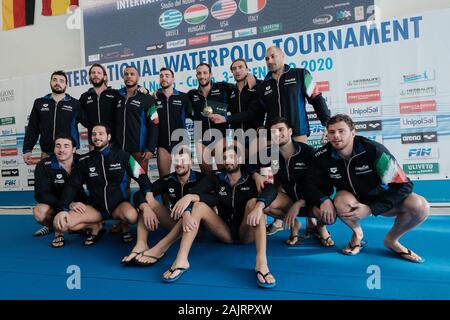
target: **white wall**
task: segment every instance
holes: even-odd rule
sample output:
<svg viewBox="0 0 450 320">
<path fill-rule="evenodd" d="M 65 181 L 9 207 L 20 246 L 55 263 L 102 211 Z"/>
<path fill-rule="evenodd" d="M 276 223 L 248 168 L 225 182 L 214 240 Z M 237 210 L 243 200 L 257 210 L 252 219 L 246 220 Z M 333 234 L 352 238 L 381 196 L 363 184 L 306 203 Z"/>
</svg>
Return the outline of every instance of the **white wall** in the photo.
<svg viewBox="0 0 450 320">
<path fill-rule="evenodd" d="M 28 26 L 6 31 L 0 30 L 0 79 L 4 79 L 35 74 L 50 73 L 54 70 L 79 68 L 82 64 L 80 42 L 80 30 L 69 30 L 66 25 L 66 21 L 72 16 L 69 14 L 59 16 L 47 17 L 41 15 L 42 5 L 42 0 L 36 0 L 35 18 L 34 25 Z M 2 16 L 0 13 L 0 25 L 2 25 Z"/>
<path fill-rule="evenodd" d="M 0 79 L 4 79 L 35 74 L 50 73 L 57 69 L 76 69 L 82 66 L 80 31 L 67 29 L 66 22 L 72 15 L 67 15 L 51 17 L 45 17 L 41 15 L 42 4 L 41 0 L 36 0 L 35 25 L 7 31 L 0 30 Z M 450 7 L 450 0 L 375 0 L 375 4 L 380 8 L 380 18 L 385 19 L 432 10 Z"/>
</svg>

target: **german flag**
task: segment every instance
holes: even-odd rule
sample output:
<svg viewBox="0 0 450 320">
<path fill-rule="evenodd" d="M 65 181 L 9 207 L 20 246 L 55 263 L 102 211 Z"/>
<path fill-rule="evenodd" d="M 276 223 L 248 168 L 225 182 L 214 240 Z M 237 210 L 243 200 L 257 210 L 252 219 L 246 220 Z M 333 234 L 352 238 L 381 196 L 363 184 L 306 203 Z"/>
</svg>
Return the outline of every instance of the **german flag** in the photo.
<svg viewBox="0 0 450 320">
<path fill-rule="evenodd" d="M 42 15 L 45 16 L 52 16 L 66 14 L 68 9 L 72 6 L 78 6 L 80 1 L 76 0 L 42 0 Z"/>
<path fill-rule="evenodd" d="M 34 24 L 35 0 L 3 0 L 2 3 L 3 30 L 8 30 L 20 27 Z"/>
</svg>

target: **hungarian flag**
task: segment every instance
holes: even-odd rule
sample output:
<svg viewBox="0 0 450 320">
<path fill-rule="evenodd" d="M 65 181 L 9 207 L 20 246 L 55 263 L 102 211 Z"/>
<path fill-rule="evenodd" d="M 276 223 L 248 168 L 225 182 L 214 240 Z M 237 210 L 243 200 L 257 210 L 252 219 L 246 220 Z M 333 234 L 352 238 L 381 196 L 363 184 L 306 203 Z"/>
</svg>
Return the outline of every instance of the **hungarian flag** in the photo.
<svg viewBox="0 0 450 320">
<path fill-rule="evenodd" d="M 73 6 L 78 6 L 80 1 L 76 0 L 42 0 L 42 15 L 45 16 L 52 16 L 65 14 L 67 13 L 69 8 Z"/>
<path fill-rule="evenodd" d="M 3 0 L 2 3 L 3 29 L 4 30 L 8 30 L 20 27 L 34 24 L 35 0 Z"/>
</svg>

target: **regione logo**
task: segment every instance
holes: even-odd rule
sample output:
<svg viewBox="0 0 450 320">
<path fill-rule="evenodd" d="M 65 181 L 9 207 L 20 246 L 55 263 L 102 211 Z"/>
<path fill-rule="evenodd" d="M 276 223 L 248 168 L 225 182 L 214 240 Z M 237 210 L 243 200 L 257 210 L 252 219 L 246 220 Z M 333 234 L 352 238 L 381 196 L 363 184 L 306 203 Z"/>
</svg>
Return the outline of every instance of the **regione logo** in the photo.
<svg viewBox="0 0 450 320">
<path fill-rule="evenodd" d="M 405 117 L 401 118 L 400 123 L 400 129 L 417 128 L 436 127 L 437 125 L 437 117 L 435 116 L 412 116 L 410 117 Z"/>
<path fill-rule="evenodd" d="M 416 148 L 411 148 L 408 150 L 408 154 L 406 158 L 407 159 L 435 159 L 439 158 L 439 150 L 438 148 L 424 147 L 418 147 Z"/>
</svg>

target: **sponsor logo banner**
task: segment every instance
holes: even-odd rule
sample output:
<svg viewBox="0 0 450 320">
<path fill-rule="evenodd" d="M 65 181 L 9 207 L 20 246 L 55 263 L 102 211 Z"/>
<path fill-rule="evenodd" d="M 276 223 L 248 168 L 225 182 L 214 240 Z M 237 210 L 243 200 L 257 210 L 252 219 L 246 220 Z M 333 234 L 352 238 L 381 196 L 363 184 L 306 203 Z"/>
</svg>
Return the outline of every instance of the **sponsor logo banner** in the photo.
<svg viewBox="0 0 450 320">
<path fill-rule="evenodd" d="M 404 159 L 438 159 L 439 157 L 439 150 L 438 148 L 424 147 L 414 147 L 408 149 L 406 158 Z"/>
<path fill-rule="evenodd" d="M 164 49 L 164 44 L 162 43 L 158 43 L 160 44 L 153 44 L 146 46 L 146 51 L 155 51 Z"/>
<path fill-rule="evenodd" d="M 425 143 L 433 142 L 437 142 L 437 132 L 435 131 L 431 132 L 415 133 L 401 134 L 401 143 L 404 144 Z"/>
<path fill-rule="evenodd" d="M 19 181 L 16 179 L 6 179 L 3 184 L 4 188 L 16 188 L 20 186 L 20 181 Z"/>
<path fill-rule="evenodd" d="M 18 161 L 17 158 L 13 158 L 5 159 L 3 158 L 1 161 L 1 166 L 4 167 L 16 167 L 18 165 Z"/>
<path fill-rule="evenodd" d="M 0 118 L 0 126 L 9 125 L 15 124 L 15 117 L 2 117 L 4 118 Z"/>
<path fill-rule="evenodd" d="M 14 177 L 19 176 L 19 171 L 16 167 L 16 169 L 7 169 L 1 170 L 1 176 L 4 177 Z"/>
<path fill-rule="evenodd" d="M 225 40 L 230 39 L 232 39 L 233 35 L 232 36 L 232 31 L 228 31 L 230 32 L 225 32 L 221 33 L 211 34 L 211 41 L 213 42 Z"/>
<path fill-rule="evenodd" d="M 424 70 L 423 72 L 407 74 L 402 75 L 403 83 L 419 82 L 422 81 L 434 80 L 435 78 L 435 70 Z"/>
<path fill-rule="evenodd" d="M 350 103 L 358 103 L 363 102 L 380 101 L 381 99 L 381 94 L 380 90 L 372 90 L 374 91 L 359 92 L 347 93 L 347 102 Z"/>
<path fill-rule="evenodd" d="M 17 156 L 18 154 L 18 149 L 16 148 L 2 148 L 4 149 L 0 149 L 0 154 L 2 157 L 13 156 Z"/>
<path fill-rule="evenodd" d="M 309 145 L 315 148 L 319 148 L 323 146 L 323 142 L 322 139 L 308 139 L 308 145 Z"/>
<path fill-rule="evenodd" d="M 354 117 L 364 117 L 377 116 L 381 116 L 381 106 L 351 106 L 349 109 L 349 113 Z"/>
<path fill-rule="evenodd" d="M 203 36 L 193 37 L 188 39 L 188 43 L 191 47 L 191 45 L 195 45 L 199 44 L 208 43 L 209 39 L 209 36 L 207 35 L 201 35 Z"/>
<path fill-rule="evenodd" d="M 33 186 L 35 185 L 35 179 L 27 179 L 27 182 L 28 186 L 32 187 Z"/>
<path fill-rule="evenodd" d="M 367 121 L 359 122 L 355 122 L 355 127 L 356 131 L 362 132 L 365 131 L 381 131 L 382 129 L 382 124 L 381 120 L 376 120 L 372 121 Z"/>
<path fill-rule="evenodd" d="M 324 14 L 316 17 L 312 19 L 313 24 L 318 25 L 325 25 L 331 23 L 333 20 L 333 16 L 329 14 Z"/>
<path fill-rule="evenodd" d="M 4 136 L 13 135 L 17 133 L 17 129 L 15 128 L 10 128 L 6 129 L 0 129 L 0 136 Z"/>
<path fill-rule="evenodd" d="M 235 30 L 234 33 L 235 38 L 238 38 L 252 36 L 257 35 L 257 29 L 256 27 L 252 27 L 252 28 L 241 29 L 239 30 Z"/>
<path fill-rule="evenodd" d="M 170 41 L 166 43 L 166 48 L 169 49 L 183 47 L 187 46 L 186 39 L 179 39 L 181 40 Z"/>
<path fill-rule="evenodd" d="M 412 164 L 405 164 L 403 165 L 403 169 L 406 174 L 432 174 L 439 173 L 439 163 L 416 163 Z"/>
<path fill-rule="evenodd" d="M 416 113 L 427 112 L 436 111 L 436 101 L 434 100 L 429 100 L 425 101 L 419 101 L 403 103 L 400 103 L 400 112 L 401 114 L 410 113 Z"/>
<path fill-rule="evenodd" d="M 319 92 L 325 92 L 330 90 L 330 85 L 329 81 L 318 81 L 320 82 L 316 82 L 316 88 L 317 88 Z"/>
<path fill-rule="evenodd" d="M 411 116 L 409 117 L 405 117 L 401 118 L 400 123 L 400 128 L 402 129 L 417 128 L 436 127 L 437 125 L 437 117 L 435 116 Z"/>
<path fill-rule="evenodd" d="M 88 132 L 86 131 L 82 132 L 80 132 L 80 139 L 83 140 L 88 140 Z"/>
<path fill-rule="evenodd" d="M 400 92 L 400 98 L 413 98 L 429 96 L 435 96 L 436 94 L 436 86 L 428 86 L 426 87 L 417 87 L 413 88 L 403 89 Z"/>
<path fill-rule="evenodd" d="M 372 77 L 357 79 L 351 80 L 347 82 L 347 86 L 349 89 L 354 88 L 359 88 L 376 86 L 380 86 L 380 77 L 378 76 L 374 77 Z"/>
<path fill-rule="evenodd" d="M 3 147 L 16 147 L 17 145 L 17 139 L 16 137 L 12 137 L 10 138 L 4 138 L 0 140 L 0 146 Z"/>
<path fill-rule="evenodd" d="M 313 111 L 308 111 L 307 114 L 308 120 L 311 121 L 317 121 L 319 120 L 317 114 Z"/>
<path fill-rule="evenodd" d="M 273 24 L 262 26 L 259 27 L 259 33 L 268 33 L 273 32 L 282 31 L 282 24 L 280 23 L 275 23 L 277 24 Z"/>
<path fill-rule="evenodd" d="M 370 140 L 375 141 L 381 143 L 383 143 L 383 136 L 380 134 L 377 134 L 373 135 L 366 135 L 364 136 Z"/>
</svg>

